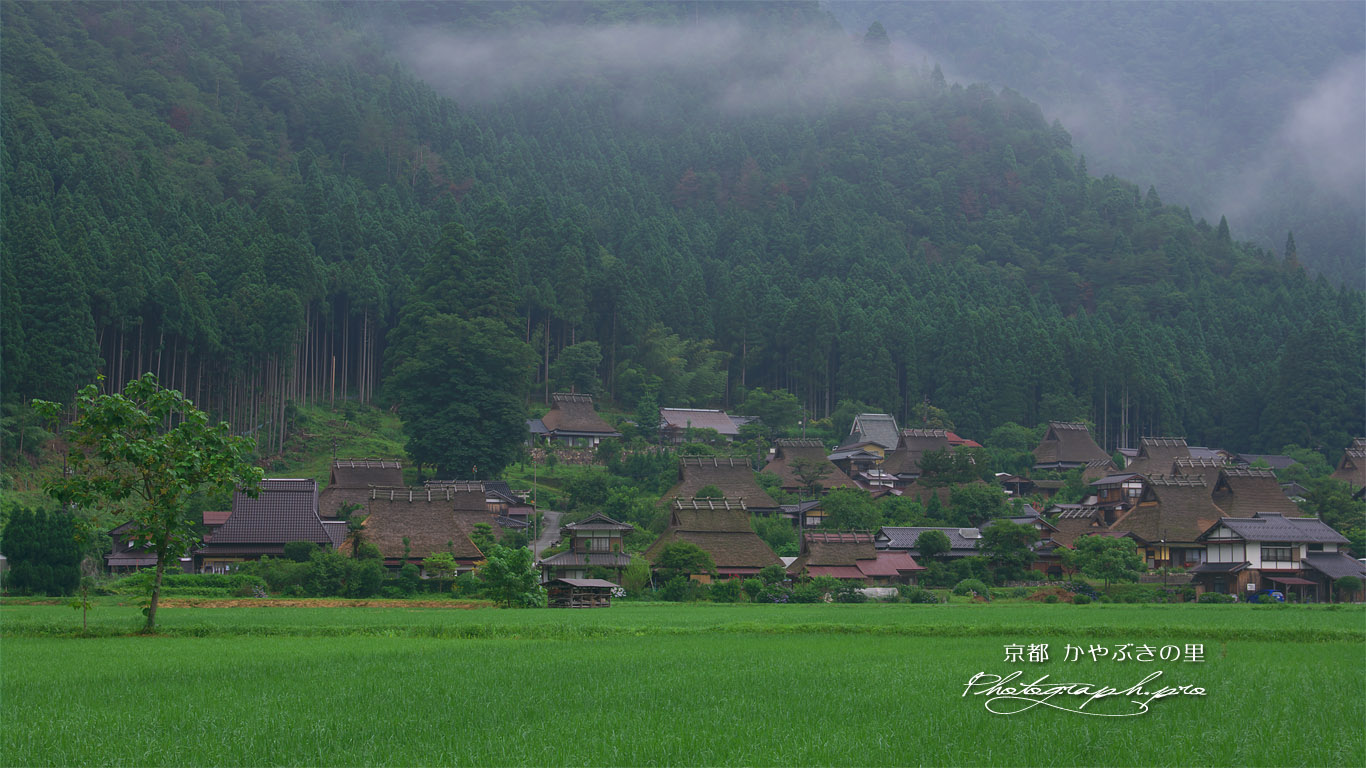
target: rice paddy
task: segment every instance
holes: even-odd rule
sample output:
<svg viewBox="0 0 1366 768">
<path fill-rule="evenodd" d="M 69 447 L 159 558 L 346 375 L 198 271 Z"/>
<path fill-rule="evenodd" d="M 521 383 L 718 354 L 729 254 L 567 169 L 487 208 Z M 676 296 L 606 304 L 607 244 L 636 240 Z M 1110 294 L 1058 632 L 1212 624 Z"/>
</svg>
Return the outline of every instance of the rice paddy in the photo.
<svg viewBox="0 0 1366 768">
<path fill-rule="evenodd" d="M 0 606 L 0 744 L 5 765 L 919 765 L 1366 765 L 1366 610 L 1360 606 L 1263 608 L 1198 605 L 615 605 L 609 610 L 577 611 L 362 607 L 167 608 L 162 637 L 135 637 L 136 607 L 103 605 L 91 612 L 92 637 L 63 636 L 80 618 L 65 606 Z M 1206 693 L 1152 701 L 1146 714 L 1127 717 L 1090 716 L 1043 706 L 1008 716 L 989 713 L 983 696 L 963 696 L 972 675 L 1014 672 L 1126 688 L 1158 669 L 1167 685 L 1193 684 Z M 1204 645 L 1204 661 L 1064 661 L 1064 646 Z M 1006 645 L 1049 644 L 1046 663 L 1005 662 Z M 1098 715 L 1135 709 L 1124 696 L 1088 705 Z"/>
</svg>

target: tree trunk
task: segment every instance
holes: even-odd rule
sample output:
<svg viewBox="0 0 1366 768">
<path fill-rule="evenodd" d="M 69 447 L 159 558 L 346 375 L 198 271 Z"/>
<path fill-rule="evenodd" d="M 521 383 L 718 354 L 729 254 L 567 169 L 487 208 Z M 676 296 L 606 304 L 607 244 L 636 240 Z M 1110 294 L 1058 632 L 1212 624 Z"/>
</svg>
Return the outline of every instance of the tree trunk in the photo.
<svg viewBox="0 0 1366 768">
<path fill-rule="evenodd" d="M 152 589 L 150 602 L 148 607 L 147 620 L 143 630 L 144 634 L 152 634 L 155 630 L 156 614 L 158 607 L 164 569 L 163 554 L 159 552 Z M 165 548 L 165 542 L 160 549 L 164 552 Z"/>
</svg>

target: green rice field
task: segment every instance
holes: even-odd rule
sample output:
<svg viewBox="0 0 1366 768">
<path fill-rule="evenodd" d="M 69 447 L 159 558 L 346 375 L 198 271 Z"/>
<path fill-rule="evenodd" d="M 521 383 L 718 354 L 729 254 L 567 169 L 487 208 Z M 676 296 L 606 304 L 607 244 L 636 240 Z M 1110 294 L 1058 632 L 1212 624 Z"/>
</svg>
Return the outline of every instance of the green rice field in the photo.
<svg viewBox="0 0 1366 768">
<path fill-rule="evenodd" d="M 618 604 L 607 610 L 575 611 L 373 607 L 171 607 L 162 611 L 163 635 L 135 637 L 136 607 L 102 604 L 91 612 L 91 636 L 79 636 L 80 614 L 64 606 L 0 604 L 0 758 L 4 765 L 1106 765 L 1366 766 L 1366 612 L 1362 606 L 966 604 L 738 605 Z M 1061 695 L 1012 715 L 987 711 L 989 695 L 963 695 L 972 676 L 1015 672 L 1049 681 L 1127 688 L 1160 670 L 1159 685 L 1203 687 L 1204 695 L 1181 694 L 1150 701 L 1144 714 L 1123 694 L 1081 705 L 1087 697 Z M 1179 646 L 1202 644 L 1204 661 L 1064 660 L 1064 647 Z M 1005 662 L 1006 646 L 1047 643 L 1048 662 Z"/>
</svg>

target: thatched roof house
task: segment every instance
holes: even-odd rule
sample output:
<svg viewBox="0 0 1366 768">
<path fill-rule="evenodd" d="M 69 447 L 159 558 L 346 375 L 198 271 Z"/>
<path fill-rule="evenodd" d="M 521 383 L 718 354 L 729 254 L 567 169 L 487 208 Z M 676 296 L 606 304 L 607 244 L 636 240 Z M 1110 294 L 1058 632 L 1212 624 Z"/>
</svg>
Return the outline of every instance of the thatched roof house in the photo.
<svg viewBox="0 0 1366 768">
<path fill-rule="evenodd" d="M 827 576 L 840 579 L 880 584 L 913 582 L 916 573 L 924 570 L 907 551 L 899 549 L 876 549 L 874 535 L 866 531 L 810 531 L 803 534 L 800 555 L 786 570 L 791 576 Z"/>
<path fill-rule="evenodd" d="M 603 439 L 621 437 L 620 433 L 601 418 L 595 410 L 592 397 L 586 394 L 570 393 L 553 393 L 550 411 L 540 419 L 534 419 L 527 423 L 533 434 L 540 435 L 569 446 L 594 447 Z"/>
<path fill-rule="evenodd" d="M 1355 489 L 1366 487 L 1366 438 L 1360 437 L 1354 439 L 1352 443 L 1346 450 L 1336 469 L 1330 477 L 1348 483 Z"/>
<path fill-rule="evenodd" d="M 772 550 L 752 529 L 743 503 L 738 499 L 713 499 L 703 500 L 679 498 L 672 501 L 669 528 L 645 551 L 645 556 L 652 564 L 656 563 L 664 548 L 673 542 L 682 541 L 693 543 L 711 556 L 716 566 L 719 578 L 747 577 L 770 565 L 781 565 L 781 561 Z"/>
<path fill-rule="evenodd" d="M 364 507 L 369 498 L 370 488 L 403 488 L 403 482 L 401 462 L 389 459 L 333 459 L 329 472 L 329 484 L 319 493 L 319 514 L 326 519 L 341 518 L 346 510 L 357 510 Z"/>
<path fill-rule="evenodd" d="M 492 528 L 495 536 L 499 535 L 498 514 L 489 511 L 482 486 L 461 488 L 446 486 L 431 488 L 374 489 L 367 503 L 365 520 L 362 529 L 364 539 L 378 547 L 387 567 L 399 567 L 405 562 L 419 563 L 427 556 L 449 551 L 462 566 L 470 567 L 484 556 L 469 537 L 477 523 L 488 523 Z"/>
<path fill-rule="evenodd" d="M 1111 457 L 1094 441 L 1087 426 L 1083 423 L 1051 421 L 1040 443 L 1033 451 L 1036 461 L 1034 468 L 1038 470 L 1058 470 L 1063 471 L 1087 466 L 1094 462 L 1102 463 L 1110 469 L 1114 469 Z"/>
<path fill-rule="evenodd" d="M 816 483 L 826 492 L 838 488 L 847 488 L 854 489 L 859 488 L 848 476 L 829 460 L 827 452 L 821 441 L 813 439 L 780 439 L 775 442 L 775 454 L 763 470 L 780 477 L 782 491 L 801 493 L 805 491 L 805 484 L 794 470 L 793 463 L 800 460 L 817 467 L 824 467 L 828 473 Z"/>
<path fill-rule="evenodd" d="M 709 486 L 719 489 L 723 498 L 744 502 L 748 510 L 761 514 L 770 514 L 778 512 L 779 506 L 758 483 L 747 459 L 709 456 L 686 456 L 679 459 L 679 482 L 662 496 L 666 503 L 675 498 L 693 499 L 699 491 Z"/>
</svg>

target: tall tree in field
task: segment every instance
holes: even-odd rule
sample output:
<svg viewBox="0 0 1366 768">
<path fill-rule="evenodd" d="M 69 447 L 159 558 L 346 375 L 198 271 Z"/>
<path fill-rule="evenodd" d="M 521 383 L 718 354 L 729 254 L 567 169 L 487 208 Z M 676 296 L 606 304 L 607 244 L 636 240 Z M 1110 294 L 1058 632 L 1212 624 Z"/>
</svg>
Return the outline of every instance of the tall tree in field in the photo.
<svg viewBox="0 0 1366 768">
<path fill-rule="evenodd" d="M 531 348 L 513 333 L 515 296 L 508 271 L 483 255 L 472 237 L 457 225 L 447 225 L 441 241 L 422 268 L 423 282 L 401 313 L 399 324 L 391 335 L 387 387 L 403 420 L 409 456 L 420 466 L 429 465 L 446 474 L 495 476 L 514 459 L 525 432 L 524 398 L 535 362 Z"/>
<path fill-rule="evenodd" d="M 101 395 L 96 384 L 87 385 L 76 396 L 76 418 L 65 431 L 72 475 L 45 483 L 45 490 L 58 501 L 135 522 L 133 534 L 151 543 L 158 557 L 144 632 L 154 632 L 163 574 L 167 565 L 175 565 L 197 536 L 196 521 L 186 513 L 188 497 L 201 490 L 234 486 L 255 495 L 262 471 L 248 463 L 253 444 L 249 438 L 232 436 L 227 423 L 210 424 L 207 415 L 177 391 L 163 388 L 152 373 L 128 382 L 122 394 Z M 33 403 L 43 416 L 55 420 L 64 407 L 48 400 Z"/>
<path fill-rule="evenodd" d="M 1133 541 L 1126 538 L 1113 538 L 1096 535 L 1088 535 L 1075 539 L 1073 550 L 1062 550 L 1063 564 L 1079 571 L 1086 576 L 1104 580 L 1107 592 L 1111 583 L 1115 581 L 1137 581 L 1145 566 L 1142 558 L 1137 552 Z"/>
</svg>

